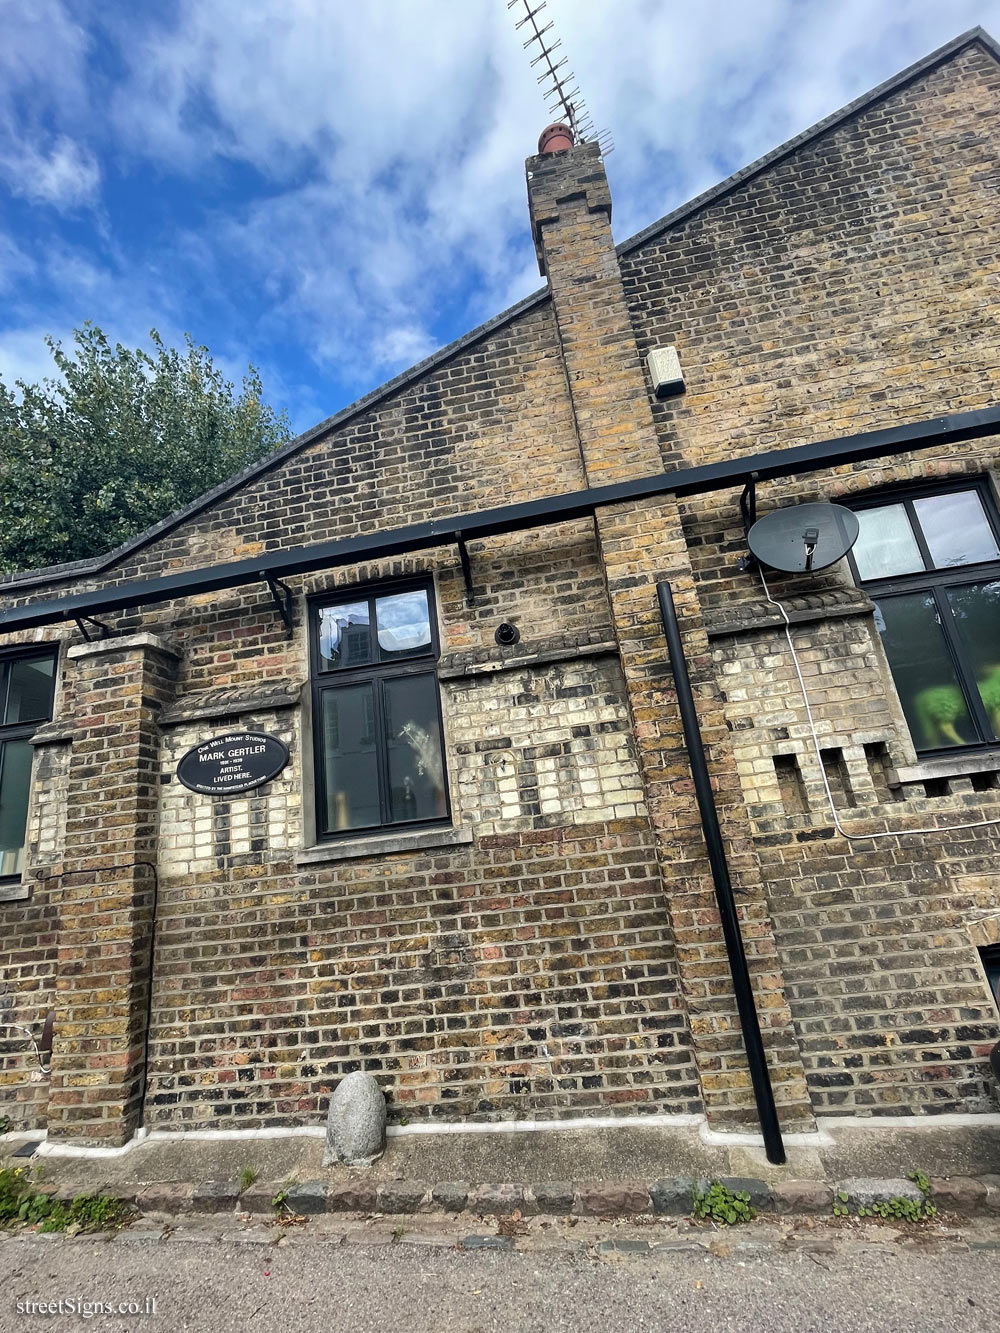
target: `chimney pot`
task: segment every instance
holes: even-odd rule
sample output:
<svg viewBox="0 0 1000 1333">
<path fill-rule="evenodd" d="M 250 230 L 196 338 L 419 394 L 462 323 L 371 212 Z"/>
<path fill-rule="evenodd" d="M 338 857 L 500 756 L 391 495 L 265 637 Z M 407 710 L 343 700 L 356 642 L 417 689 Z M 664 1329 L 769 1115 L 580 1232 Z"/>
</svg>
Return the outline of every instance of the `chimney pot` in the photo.
<svg viewBox="0 0 1000 1333">
<path fill-rule="evenodd" d="M 573 133 L 571 128 L 564 123 L 554 123 L 545 128 L 541 133 L 538 144 L 538 154 L 545 154 L 566 151 L 574 146 Z"/>
</svg>

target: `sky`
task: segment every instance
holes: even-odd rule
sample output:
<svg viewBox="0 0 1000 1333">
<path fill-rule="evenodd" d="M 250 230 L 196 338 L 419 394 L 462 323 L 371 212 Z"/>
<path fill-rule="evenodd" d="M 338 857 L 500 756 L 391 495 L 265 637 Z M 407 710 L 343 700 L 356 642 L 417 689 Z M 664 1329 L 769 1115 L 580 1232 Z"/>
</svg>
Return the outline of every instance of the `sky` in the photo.
<svg viewBox="0 0 1000 1333">
<path fill-rule="evenodd" d="M 541 286 L 529 233 L 523 167 L 549 117 L 526 52 L 504 0 L 68 0 L 0 0 L 0 375 L 8 385 L 53 373 L 44 335 L 67 341 L 85 319 L 98 323 L 113 341 L 144 347 L 154 326 L 169 344 L 190 333 L 237 384 L 250 361 L 262 372 L 266 398 L 304 430 Z M 607 161 L 619 242 L 971 26 L 979 24 L 1000 38 L 1000 0 L 613 0 L 548 0 L 547 10 L 597 128 L 610 130 L 616 148 Z"/>
</svg>

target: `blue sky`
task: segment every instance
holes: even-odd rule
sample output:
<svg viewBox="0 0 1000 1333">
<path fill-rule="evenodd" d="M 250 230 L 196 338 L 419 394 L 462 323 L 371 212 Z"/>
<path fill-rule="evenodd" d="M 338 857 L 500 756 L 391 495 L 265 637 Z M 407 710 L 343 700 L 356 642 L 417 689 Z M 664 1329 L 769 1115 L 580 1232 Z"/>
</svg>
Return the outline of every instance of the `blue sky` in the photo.
<svg viewBox="0 0 1000 1333">
<path fill-rule="evenodd" d="M 268 399 L 286 410 L 296 431 L 306 428 L 541 285 L 528 232 L 523 165 L 548 117 L 504 0 L 174 0 L 88 3 L 83 0 L 0 0 L 0 374 L 7 383 L 50 373 L 44 334 L 64 339 L 87 318 L 127 345 L 145 344 L 151 326 L 173 343 L 189 331 L 237 382 L 249 360 L 261 370 Z M 1000 0 L 702 0 L 549 0 L 548 7 L 597 126 L 611 130 L 617 147 L 608 160 L 619 241 L 977 22 L 1000 37 Z"/>
</svg>

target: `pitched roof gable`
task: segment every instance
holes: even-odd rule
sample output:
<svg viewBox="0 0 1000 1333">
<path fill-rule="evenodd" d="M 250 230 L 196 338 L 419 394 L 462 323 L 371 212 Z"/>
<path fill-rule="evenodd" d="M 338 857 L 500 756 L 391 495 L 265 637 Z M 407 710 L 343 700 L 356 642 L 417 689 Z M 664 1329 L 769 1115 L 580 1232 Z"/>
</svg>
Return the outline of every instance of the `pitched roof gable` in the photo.
<svg viewBox="0 0 1000 1333">
<path fill-rule="evenodd" d="M 967 31 L 830 115 L 671 212 L 619 245 L 616 251 L 621 255 L 633 252 L 661 234 L 735 191 L 803 148 L 950 60 L 970 45 L 978 44 L 1000 64 L 1000 44 L 980 26 Z"/>
</svg>

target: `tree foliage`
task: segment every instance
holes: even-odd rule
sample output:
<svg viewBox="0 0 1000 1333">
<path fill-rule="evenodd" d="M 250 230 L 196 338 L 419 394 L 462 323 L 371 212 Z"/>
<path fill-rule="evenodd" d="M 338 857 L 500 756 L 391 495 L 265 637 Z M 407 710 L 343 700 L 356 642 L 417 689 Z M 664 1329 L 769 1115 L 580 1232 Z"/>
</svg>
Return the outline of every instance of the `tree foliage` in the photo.
<svg viewBox="0 0 1000 1333">
<path fill-rule="evenodd" d="M 18 380 L 17 393 L 0 381 L 0 570 L 21 570 L 93 556 L 112 549 L 289 440 L 288 420 L 263 402 L 260 374 L 250 365 L 239 393 L 214 365 L 207 349 L 187 338 L 185 350 L 167 348 L 154 329 L 152 354 L 111 344 L 99 327 L 89 323 L 75 331 L 69 353 L 56 340 L 46 340 L 60 375 L 33 385 Z"/>
</svg>

